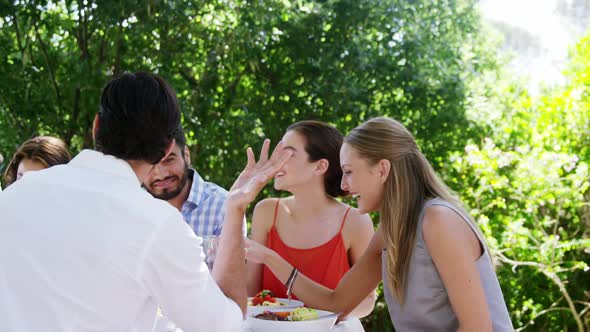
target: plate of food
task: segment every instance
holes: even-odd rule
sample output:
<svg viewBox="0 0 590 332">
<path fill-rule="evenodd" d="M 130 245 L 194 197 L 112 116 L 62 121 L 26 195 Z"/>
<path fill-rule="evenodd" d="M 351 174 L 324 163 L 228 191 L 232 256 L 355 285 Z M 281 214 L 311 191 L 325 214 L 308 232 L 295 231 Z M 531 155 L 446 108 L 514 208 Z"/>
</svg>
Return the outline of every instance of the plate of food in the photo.
<svg viewBox="0 0 590 332">
<path fill-rule="evenodd" d="M 304 306 L 303 302 L 296 300 L 291 300 L 283 298 L 276 298 L 270 290 L 264 290 L 256 294 L 256 296 L 248 298 L 248 304 L 247 311 L 248 315 L 260 313 L 270 308 L 277 308 L 292 309 Z"/>
<path fill-rule="evenodd" d="M 326 332 L 330 331 L 336 322 L 338 315 L 332 312 L 301 307 L 291 309 L 276 307 L 269 307 L 268 309 L 258 314 L 248 317 L 248 324 L 253 332 L 272 332 L 276 331 L 287 332 L 299 332 L 303 331 L 310 332 Z"/>
</svg>

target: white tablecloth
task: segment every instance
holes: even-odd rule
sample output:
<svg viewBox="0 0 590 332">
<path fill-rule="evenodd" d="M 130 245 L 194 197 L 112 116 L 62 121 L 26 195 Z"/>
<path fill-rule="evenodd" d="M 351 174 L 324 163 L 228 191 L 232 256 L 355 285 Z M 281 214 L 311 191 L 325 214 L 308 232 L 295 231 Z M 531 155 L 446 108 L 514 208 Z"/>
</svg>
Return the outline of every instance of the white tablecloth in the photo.
<svg viewBox="0 0 590 332">
<path fill-rule="evenodd" d="M 331 332 L 365 332 L 358 318 L 348 318 L 345 320 L 340 322 L 332 328 Z M 182 332 L 180 329 L 176 328 L 174 324 L 164 317 L 158 317 L 156 323 L 155 327 L 154 332 Z M 247 320 L 245 320 L 241 332 L 255 332 L 250 328 Z"/>
<path fill-rule="evenodd" d="M 359 319 L 357 318 L 348 318 L 345 320 L 340 322 L 331 329 L 330 332 L 365 332 Z M 254 332 L 248 325 L 248 321 L 246 320 L 243 325 L 241 332 Z M 306 331 L 301 331 L 304 332 Z"/>
</svg>

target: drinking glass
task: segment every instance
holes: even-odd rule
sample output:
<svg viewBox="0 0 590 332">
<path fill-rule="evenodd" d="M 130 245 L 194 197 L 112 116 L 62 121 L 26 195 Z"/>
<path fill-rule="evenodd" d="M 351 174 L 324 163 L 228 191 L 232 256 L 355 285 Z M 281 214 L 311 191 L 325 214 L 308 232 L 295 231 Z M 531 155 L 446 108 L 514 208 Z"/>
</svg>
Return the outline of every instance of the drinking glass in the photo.
<svg viewBox="0 0 590 332">
<path fill-rule="evenodd" d="M 202 245 L 206 263 L 210 271 L 212 270 L 216 254 L 216 252 L 219 240 L 219 236 L 215 235 L 206 235 L 208 236 L 203 236 L 203 240 Z"/>
</svg>

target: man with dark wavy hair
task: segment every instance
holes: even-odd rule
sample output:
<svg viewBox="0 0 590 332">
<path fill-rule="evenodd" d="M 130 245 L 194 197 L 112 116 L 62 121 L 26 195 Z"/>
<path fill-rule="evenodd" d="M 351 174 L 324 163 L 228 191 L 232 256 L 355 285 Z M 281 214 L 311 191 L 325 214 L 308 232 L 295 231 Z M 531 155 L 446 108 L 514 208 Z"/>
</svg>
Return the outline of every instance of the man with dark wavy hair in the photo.
<svg viewBox="0 0 590 332">
<path fill-rule="evenodd" d="M 93 127 L 96 150 L 82 150 L 68 165 L 61 165 L 29 175 L 8 188 L 0 196 L 0 313 L 3 331 L 152 331 L 158 305 L 184 331 L 235 331 L 240 329 L 246 302 L 242 225 L 245 201 L 234 205 L 226 219 L 214 270 L 211 275 L 203 261 L 201 242 L 183 220 L 179 211 L 164 201 L 154 198 L 140 187 L 157 163 L 167 156 L 175 145 L 174 137 L 181 118 L 177 98 L 170 86 L 159 76 L 147 73 L 124 74 L 110 81 L 103 89 Z"/>
</svg>

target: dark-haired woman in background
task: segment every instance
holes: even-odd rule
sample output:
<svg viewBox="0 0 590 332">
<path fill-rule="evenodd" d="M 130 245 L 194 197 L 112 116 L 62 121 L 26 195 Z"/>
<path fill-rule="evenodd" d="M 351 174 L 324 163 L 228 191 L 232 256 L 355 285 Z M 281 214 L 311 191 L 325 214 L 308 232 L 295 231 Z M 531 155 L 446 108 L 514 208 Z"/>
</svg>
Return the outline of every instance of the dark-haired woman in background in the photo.
<svg viewBox="0 0 590 332">
<path fill-rule="evenodd" d="M 342 277 L 361 256 L 367 247 L 374 233 L 372 221 L 367 214 L 361 214 L 355 209 L 335 199 L 345 194 L 340 187 L 342 172 L 340 165 L 339 153 L 343 138 L 337 129 L 325 123 L 316 121 L 302 121 L 289 126 L 282 140 L 285 148 L 293 151 L 292 157 L 275 177 L 274 185 L 276 189 L 290 192 L 292 196 L 285 198 L 269 198 L 258 203 L 255 208 L 252 222 L 251 239 L 267 247 L 270 253 L 267 257 L 280 264 L 296 267 L 300 273 L 333 290 Z M 277 297 L 283 298 L 287 297 L 285 285 L 263 264 L 248 262 L 248 292 L 251 297 L 263 289 L 271 290 Z M 367 297 L 350 315 L 363 318 L 373 310 L 375 299 L 375 292 L 371 292 Z"/>
<path fill-rule="evenodd" d="M 61 164 L 66 164 L 71 160 L 71 155 L 65 143 L 59 138 L 47 136 L 38 136 L 26 141 L 20 146 L 7 166 L 4 176 L 5 183 L 7 187 L 22 177 L 23 174 L 30 171 L 37 171 Z"/>
</svg>

